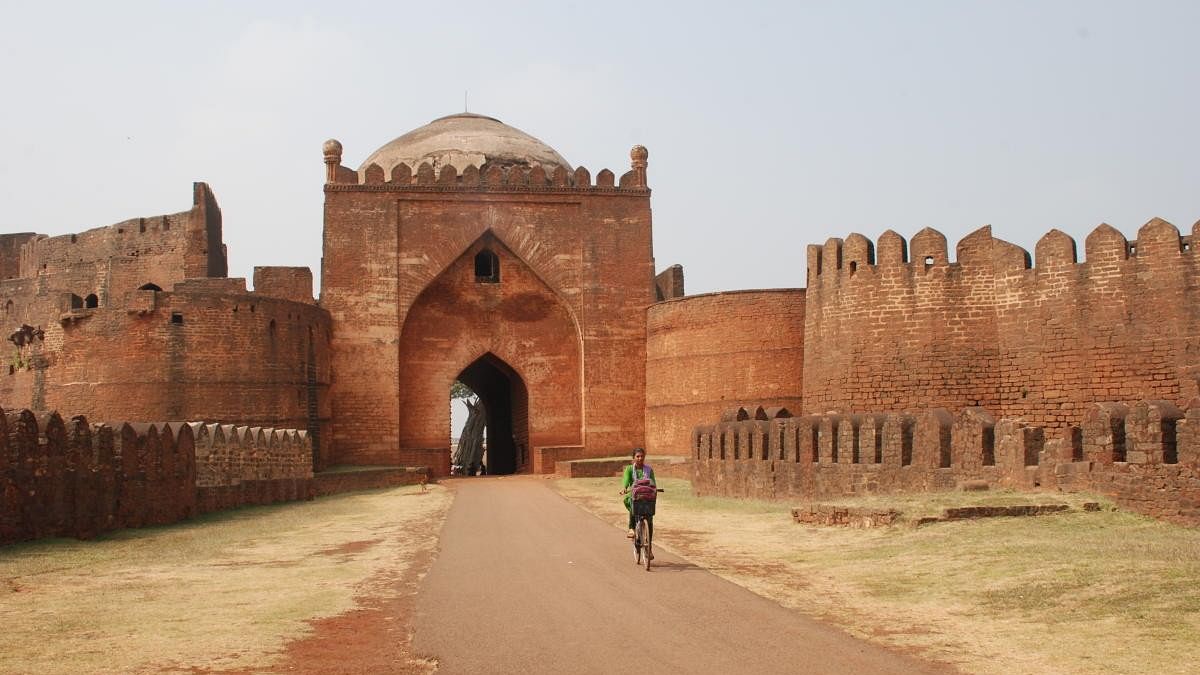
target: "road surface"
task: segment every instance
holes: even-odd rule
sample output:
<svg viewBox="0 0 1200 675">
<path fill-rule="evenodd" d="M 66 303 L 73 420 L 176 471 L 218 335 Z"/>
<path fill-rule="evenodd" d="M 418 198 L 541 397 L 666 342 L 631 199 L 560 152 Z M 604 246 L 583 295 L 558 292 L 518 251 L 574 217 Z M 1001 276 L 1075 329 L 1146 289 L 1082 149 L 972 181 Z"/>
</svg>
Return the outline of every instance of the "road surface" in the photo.
<svg viewBox="0 0 1200 675">
<path fill-rule="evenodd" d="M 953 670 L 874 646 L 745 590 L 660 549 L 651 573 L 634 565 L 631 545 L 621 532 L 561 497 L 537 477 L 485 477 L 451 481 L 457 495 L 443 528 L 438 556 L 417 594 L 412 648 L 416 655 L 437 660 L 440 673 L 866 673 L 945 673 Z M 669 516 L 660 517 L 661 527 L 669 527 Z"/>
</svg>

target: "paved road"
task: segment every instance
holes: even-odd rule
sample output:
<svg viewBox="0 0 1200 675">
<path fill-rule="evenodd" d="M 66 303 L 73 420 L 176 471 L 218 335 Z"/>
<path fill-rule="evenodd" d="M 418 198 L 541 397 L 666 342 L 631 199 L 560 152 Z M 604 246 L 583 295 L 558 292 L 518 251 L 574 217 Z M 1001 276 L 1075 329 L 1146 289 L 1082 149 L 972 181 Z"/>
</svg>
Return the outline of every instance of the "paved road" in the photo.
<svg viewBox="0 0 1200 675">
<path fill-rule="evenodd" d="M 453 481 L 457 495 L 444 527 L 438 557 L 417 593 L 413 646 L 415 654 L 438 659 L 440 673 L 864 673 L 944 673 L 950 670 L 878 648 L 751 593 L 660 549 L 651 573 L 633 564 L 632 548 L 619 531 L 565 500 L 537 477 L 488 477 Z"/>
</svg>

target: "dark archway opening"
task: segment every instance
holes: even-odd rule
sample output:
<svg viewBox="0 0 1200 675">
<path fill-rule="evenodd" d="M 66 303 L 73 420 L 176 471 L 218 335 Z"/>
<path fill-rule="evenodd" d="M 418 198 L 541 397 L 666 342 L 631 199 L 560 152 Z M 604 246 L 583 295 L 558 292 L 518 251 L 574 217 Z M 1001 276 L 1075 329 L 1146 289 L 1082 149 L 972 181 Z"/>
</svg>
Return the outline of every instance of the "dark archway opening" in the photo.
<svg viewBox="0 0 1200 675">
<path fill-rule="evenodd" d="M 529 455 L 528 412 L 528 393 L 522 378 L 505 362 L 489 352 L 482 356 L 465 368 L 456 378 L 478 395 L 486 410 L 487 473 L 500 475 L 516 473 L 527 468 Z"/>
</svg>

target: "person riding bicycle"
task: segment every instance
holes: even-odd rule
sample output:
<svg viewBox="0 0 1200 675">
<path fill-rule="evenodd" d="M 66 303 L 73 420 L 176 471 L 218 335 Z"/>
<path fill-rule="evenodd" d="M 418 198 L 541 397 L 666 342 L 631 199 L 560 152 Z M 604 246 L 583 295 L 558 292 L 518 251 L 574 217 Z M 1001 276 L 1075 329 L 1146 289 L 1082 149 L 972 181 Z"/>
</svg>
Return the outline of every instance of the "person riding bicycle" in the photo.
<svg viewBox="0 0 1200 675">
<path fill-rule="evenodd" d="M 652 485 L 656 485 L 653 470 L 650 466 L 645 464 L 645 450 L 639 447 L 634 449 L 632 453 L 633 463 L 625 467 L 623 474 L 623 487 L 621 493 L 624 497 L 624 505 L 629 513 L 627 538 L 634 538 L 635 517 L 632 510 L 630 488 L 637 480 L 648 479 Z M 646 516 L 648 520 L 652 520 L 652 516 Z"/>
</svg>

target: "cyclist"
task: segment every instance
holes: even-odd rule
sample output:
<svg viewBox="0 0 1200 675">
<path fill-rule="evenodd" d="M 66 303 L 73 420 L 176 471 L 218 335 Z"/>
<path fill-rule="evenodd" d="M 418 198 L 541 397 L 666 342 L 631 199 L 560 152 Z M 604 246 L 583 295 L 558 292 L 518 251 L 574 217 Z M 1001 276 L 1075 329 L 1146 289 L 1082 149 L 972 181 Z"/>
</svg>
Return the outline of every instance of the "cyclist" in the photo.
<svg viewBox="0 0 1200 675">
<path fill-rule="evenodd" d="M 630 489 L 635 481 L 645 478 L 650 480 L 652 485 L 656 485 L 653 470 L 650 466 L 645 464 L 645 450 L 639 447 L 634 449 L 632 453 L 633 463 L 625 467 L 623 474 L 623 488 L 620 494 L 624 495 L 624 504 L 629 513 L 627 538 L 634 538 L 635 518 L 632 511 Z M 646 516 L 648 527 L 652 529 L 652 516 Z"/>
</svg>

